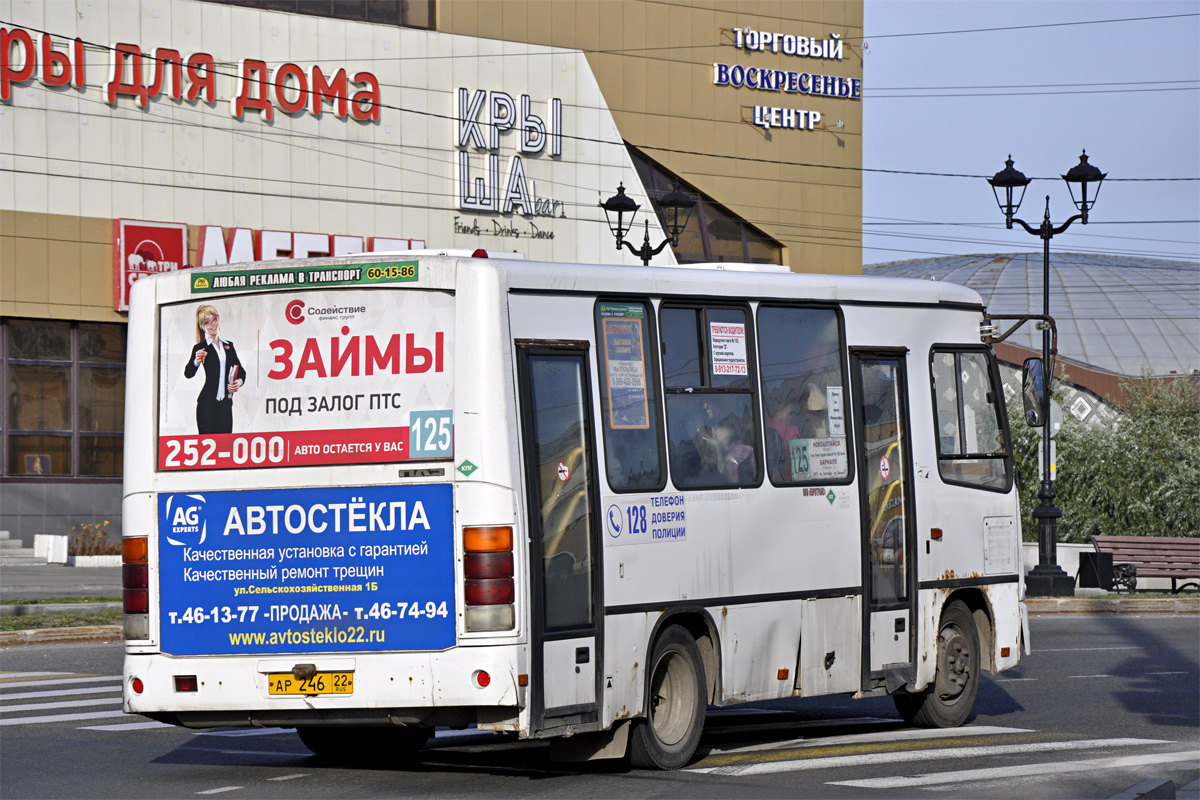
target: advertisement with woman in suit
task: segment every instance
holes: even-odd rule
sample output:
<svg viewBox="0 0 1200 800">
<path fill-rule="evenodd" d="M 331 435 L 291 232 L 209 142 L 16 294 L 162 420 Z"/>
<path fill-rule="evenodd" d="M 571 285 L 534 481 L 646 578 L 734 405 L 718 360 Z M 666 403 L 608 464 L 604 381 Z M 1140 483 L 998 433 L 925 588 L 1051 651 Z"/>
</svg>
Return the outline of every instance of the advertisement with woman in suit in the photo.
<svg viewBox="0 0 1200 800">
<path fill-rule="evenodd" d="M 220 316 L 215 306 L 203 303 L 196 310 L 196 342 L 184 371 L 185 378 L 192 379 L 203 366 L 204 382 L 197 399 L 196 418 L 199 434 L 232 433 L 233 396 L 244 384 L 245 372 L 232 342 L 220 336 Z"/>
</svg>

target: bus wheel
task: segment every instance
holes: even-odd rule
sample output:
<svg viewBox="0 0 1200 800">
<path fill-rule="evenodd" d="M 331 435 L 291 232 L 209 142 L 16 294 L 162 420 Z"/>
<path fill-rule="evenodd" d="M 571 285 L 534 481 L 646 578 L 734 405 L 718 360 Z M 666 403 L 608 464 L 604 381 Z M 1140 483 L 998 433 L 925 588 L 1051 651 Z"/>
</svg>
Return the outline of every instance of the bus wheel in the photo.
<svg viewBox="0 0 1200 800">
<path fill-rule="evenodd" d="M 664 631 L 655 644 L 650 664 L 650 678 L 646 718 L 637 721 L 631 733 L 630 756 L 633 767 L 649 769 L 676 769 L 685 765 L 693 756 L 701 735 L 706 707 L 704 673 L 699 649 L 690 635 L 679 626 L 671 626 Z"/>
<path fill-rule="evenodd" d="M 938 640 L 937 669 L 934 682 L 920 693 L 899 692 L 892 695 L 898 711 L 907 722 L 924 727 L 940 728 L 957 727 L 966 721 L 973 707 L 979 687 L 980 648 L 978 633 L 972 613 L 964 603 L 954 599 L 943 610 Z"/>
<path fill-rule="evenodd" d="M 335 727 L 298 727 L 297 732 L 303 744 L 316 755 L 335 761 L 386 764 L 412 760 L 433 733 L 430 729 L 414 727 L 367 727 L 357 728 Z"/>
</svg>

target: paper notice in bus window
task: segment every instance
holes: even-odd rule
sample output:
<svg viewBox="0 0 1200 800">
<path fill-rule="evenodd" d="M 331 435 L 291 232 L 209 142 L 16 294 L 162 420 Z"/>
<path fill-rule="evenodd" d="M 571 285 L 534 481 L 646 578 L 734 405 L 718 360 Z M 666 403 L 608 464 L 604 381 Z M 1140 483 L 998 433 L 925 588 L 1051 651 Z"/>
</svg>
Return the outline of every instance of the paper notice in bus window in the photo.
<svg viewBox="0 0 1200 800">
<path fill-rule="evenodd" d="M 712 372 L 714 376 L 725 376 L 729 375 L 742 376 L 748 375 L 745 325 L 737 323 L 710 322 L 710 349 L 712 356 Z"/>
<path fill-rule="evenodd" d="M 845 437 L 845 422 L 842 389 L 840 386 L 827 386 L 826 391 L 828 410 L 828 428 L 830 436 L 839 437 Z"/>
<path fill-rule="evenodd" d="M 643 350 L 642 319 L 637 318 L 607 318 L 602 320 L 608 401 L 609 424 L 612 429 L 645 429 L 649 427 L 649 412 L 647 394 L 645 354 Z M 640 315 L 641 307 L 635 307 Z"/>
</svg>

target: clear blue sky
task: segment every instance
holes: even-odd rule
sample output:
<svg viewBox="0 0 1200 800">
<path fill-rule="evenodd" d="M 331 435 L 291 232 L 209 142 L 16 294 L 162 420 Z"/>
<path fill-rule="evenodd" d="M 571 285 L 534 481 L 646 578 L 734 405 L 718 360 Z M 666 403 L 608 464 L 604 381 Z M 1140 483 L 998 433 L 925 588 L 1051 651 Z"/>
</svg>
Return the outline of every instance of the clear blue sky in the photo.
<svg viewBox="0 0 1200 800">
<path fill-rule="evenodd" d="M 865 0 L 863 258 L 865 264 L 952 254 L 1041 251 L 1041 241 L 1018 228 L 1007 232 L 989 185 L 981 178 L 886 174 L 872 169 L 992 176 L 1011 152 L 1016 168 L 1033 178 L 1018 215 L 1034 226 L 1040 223 L 1049 194 L 1051 220 L 1057 225 L 1075 212 L 1065 182 L 1059 178 L 1087 151 L 1090 161 L 1108 174 L 1086 228 L 1077 223 L 1050 243 L 1053 250 L 1200 259 L 1200 1 L 1143 0 L 1007 2 L 994 0 Z M 1132 21 L 932 35 L 915 34 L 1116 19 Z M 1181 178 L 1187 182 L 1117 182 L 1117 178 Z M 1191 15 L 1167 19 L 1133 19 L 1167 15 Z"/>
</svg>

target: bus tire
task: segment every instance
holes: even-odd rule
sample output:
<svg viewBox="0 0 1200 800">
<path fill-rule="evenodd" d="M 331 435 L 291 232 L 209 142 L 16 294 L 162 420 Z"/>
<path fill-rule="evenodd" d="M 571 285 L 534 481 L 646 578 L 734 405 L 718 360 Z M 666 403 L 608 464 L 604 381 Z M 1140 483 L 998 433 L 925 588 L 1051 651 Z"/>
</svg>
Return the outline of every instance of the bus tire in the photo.
<svg viewBox="0 0 1200 800">
<path fill-rule="evenodd" d="M 645 769 L 673 770 L 684 766 L 694 754 L 702 732 L 706 710 L 704 669 L 699 649 L 689 633 L 679 626 L 671 625 L 661 634 L 655 644 L 650 662 L 648 695 L 646 699 L 646 717 L 636 721 L 630 736 L 630 757 L 632 766 Z"/>
<path fill-rule="evenodd" d="M 937 669 L 934 681 L 922 691 L 914 693 L 898 692 L 892 695 L 899 714 L 909 723 L 924 727 L 937 728 L 957 727 L 965 722 L 971 713 L 979 687 L 981 656 L 978 632 L 972 613 L 964 603 L 953 599 L 943 610 L 938 638 Z"/>
<path fill-rule="evenodd" d="M 415 727 L 315 727 L 301 726 L 296 729 L 303 744 L 316 755 L 337 762 L 391 763 L 411 761 L 432 735 L 432 729 Z"/>
</svg>

